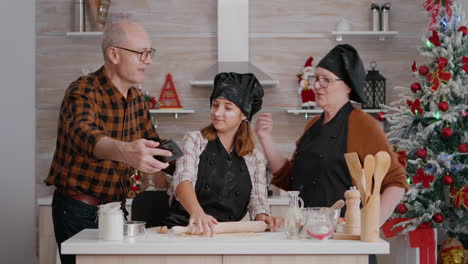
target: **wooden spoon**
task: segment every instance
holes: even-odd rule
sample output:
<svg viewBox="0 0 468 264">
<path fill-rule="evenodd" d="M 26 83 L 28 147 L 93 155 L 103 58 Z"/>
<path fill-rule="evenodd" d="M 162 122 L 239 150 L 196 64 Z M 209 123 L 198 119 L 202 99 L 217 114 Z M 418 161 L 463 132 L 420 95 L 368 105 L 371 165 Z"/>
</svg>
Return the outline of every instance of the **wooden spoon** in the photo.
<svg viewBox="0 0 468 264">
<path fill-rule="evenodd" d="M 342 209 L 340 208 L 344 207 L 345 203 L 344 200 L 341 199 L 337 201 L 330 207 L 333 210 Z"/>
<path fill-rule="evenodd" d="M 372 181 L 375 169 L 375 157 L 372 155 L 367 155 L 364 160 L 364 173 L 366 181 L 366 203 L 372 193 Z"/>
<path fill-rule="evenodd" d="M 372 195 L 375 195 L 380 193 L 381 184 L 383 179 L 388 171 L 390 167 L 390 156 L 387 152 L 383 151 L 379 151 L 375 156 L 375 163 L 374 182 L 374 186 L 373 190 Z"/>
<path fill-rule="evenodd" d="M 352 152 L 354 153 L 346 153 L 344 154 L 347 165 L 351 176 L 354 180 L 360 193 L 363 205 L 365 205 L 365 194 L 364 187 L 362 185 L 363 170 L 358 156 L 356 152 Z"/>
</svg>

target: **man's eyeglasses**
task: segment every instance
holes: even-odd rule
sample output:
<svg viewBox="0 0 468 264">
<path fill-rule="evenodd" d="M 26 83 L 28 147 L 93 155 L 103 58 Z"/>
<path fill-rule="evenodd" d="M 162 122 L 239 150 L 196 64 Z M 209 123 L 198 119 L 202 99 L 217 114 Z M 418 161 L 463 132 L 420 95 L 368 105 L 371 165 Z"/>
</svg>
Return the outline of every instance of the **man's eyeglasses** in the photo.
<svg viewBox="0 0 468 264">
<path fill-rule="evenodd" d="M 314 76 L 311 76 L 307 78 L 311 86 L 314 87 L 316 82 L 318 82 L 321 89 L 322 88 L 328 88 L 330 82 L 336 81 L 340 81 L 342 79 L 334 79 L 322 78 Z"/>
<path fill-rule="evenodd" d="M 143 62 L 144 60 L 145 62 L 148 57 L 149 55 L 152 59 L 154 55 L 156 50 L 153 48 L 147 51 L 142 51 L 142 52 L 125 48 L 116 46 L 113 46 L 116 48 L 128 51 L 139 54 L 139 60 Z"/>
</svg>

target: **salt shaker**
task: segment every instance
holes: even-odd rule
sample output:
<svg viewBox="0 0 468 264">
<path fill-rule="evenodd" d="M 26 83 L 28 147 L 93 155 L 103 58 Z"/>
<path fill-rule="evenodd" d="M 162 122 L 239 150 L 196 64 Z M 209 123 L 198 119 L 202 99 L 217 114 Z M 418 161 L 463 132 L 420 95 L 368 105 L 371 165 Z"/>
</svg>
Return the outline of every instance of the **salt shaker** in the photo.
<svg viewBox="0 0 468 264">
<path fill-rule="evenodd" d="M 371 5 L 371 19 L 372 31 L 379 31 L 380 29 L 380 8 L 377 4 L 373 3 Z"/>
<path fill-rule="evenodd" d="M 344 233 L 347 234 L 360 235 L 361 231 L 361 223 L 360 206 L 359 208 L 360 202 L 360 192 L 354 187 L 350 187 L 350 190 L 347 190 L 344 195 L 346 199 L 346 205 L 347 207 L 345 215 L 345 220 Z"/>
<path fill-rule="evenodd" d="M 381 8 L 381 23 L 382 31 L 389 31 L 389 13 L 391 4 L 389 3 L 385 3 Z"/>
</svg>

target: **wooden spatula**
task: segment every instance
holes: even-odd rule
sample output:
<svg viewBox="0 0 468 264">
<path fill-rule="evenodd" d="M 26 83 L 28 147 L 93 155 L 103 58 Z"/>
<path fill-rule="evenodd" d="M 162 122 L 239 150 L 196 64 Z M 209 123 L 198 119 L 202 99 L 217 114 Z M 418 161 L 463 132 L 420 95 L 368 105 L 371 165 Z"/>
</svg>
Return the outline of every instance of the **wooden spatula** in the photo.
<svg viewBox="0 0 468 264">
<path fill-rule="evenodd" d="M 372 182 L 373 176 L 375 169 L 375 159 L 373 155 L 367 155 L 364 160 L 364 172 L 366 184 L 366 203 L 372 193 Z"/>
<path fill-rule="evenodd" d="M 380 192 L 381 184 L 383 179 L 388 171 L 390 167 L 390 156 L 387 152 L 383 151 L 379 151 L 375 156 L 375 161 L 374 182 L 374 186 L 373 190 L 372 195 L 379 194 Z"/>
<path fill-rule="evenodd" d="M 356 152 L 352 152 L 354 153 L 346 153 L 344 154 L 347 165 L 351 176 L 354 180 L 356 184 L 361 196 L 361 200 L 364 206 L 366 201 L 365 197 L 366 197 L 364 189 L 365 187 L 362 186 L 362 182 L 363 172 L 361 164 L 358 156 Z"/>
</svg>

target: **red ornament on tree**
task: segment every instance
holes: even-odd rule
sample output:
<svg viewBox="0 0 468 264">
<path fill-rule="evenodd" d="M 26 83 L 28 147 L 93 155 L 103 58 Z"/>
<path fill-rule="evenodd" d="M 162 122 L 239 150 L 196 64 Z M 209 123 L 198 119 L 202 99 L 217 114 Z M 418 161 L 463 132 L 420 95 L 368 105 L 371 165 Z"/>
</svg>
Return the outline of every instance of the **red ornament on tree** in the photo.
<svg viewBox="0 0 468 264">
<path fill-rule="evenodd" d="M 444 220 L 444 216 L 442 214 L 438 213 L 437 213 L 435 214 L 434 214 L 433 218 L 432 218 L 434 222 L 438 223 L 442 223 Z"/>
<path fill-rule="evenodd" d="M 448 174 L 444 176 L 442 180 L 445 185 L 451 185 L 453 182 L 453 177 L 450 175 Z"/>
<path fill-rule="evenodd" d="M 419 74 L 425 76 L 429 73 L 429 69 L 428 66 L 424 65 L 423 65 L 419 67 Z"/>
<path fill-rule="evenodd" d="M 447 102 L 443 101 L 439 103 L 438 106 L 439 109 L 444 112 L 448 110 L 449 106 Z"/>
<path fill-rule="evenodd" d="M 396 211 L 400 214 L 405 214 L 407 212 L 407 208 L 405 204 L 404 203 L 400 203 L 396 208 Z"/>
<path fill-rule="evenodd" d="M 385 121 L 385 117 L 382 116 L 385 115 L 385 112 L 381 112 L 383 111 L 379 112 L 376 116 L 377 120 L 381 121 L 381 122 Z"/>
<path fill-rule="evenodd" d="M 468 153 L 468 144 L 464 143 L 463 143 L 459 145 L 458 148 L 459 152 L 462 153 Z"/>
<path fill-rule="evenodd" d="M 416 83 L 411 84 L 410 89 L 411 87 L 411 90 L 415 93 L 419 90 L 421 89 L 421 85 L 419 83 L 415 82 Z"/>
<path fill-rule="evenodd" d="M 445 138 L 450 138 L 452 136 L 453 132 L 453 130 L 451 128 L 447 127 L 443 129 L 442 132 L 442 137 Z"/>
<path fill-rule="evenodd" d="M 424 149 L 418 149 L 416 153 L 417 157 L 422 158 L 420 159 L 425 159 L 427 156 L 427 151 Z"/>
<path fill-rule="evenodd" d="M 458 31 L 463 33 L 463 36 L 466 36 L 468 33 L 468 28 L 464 26 L 462 26 L 458 28 Z"/>
</svg>

